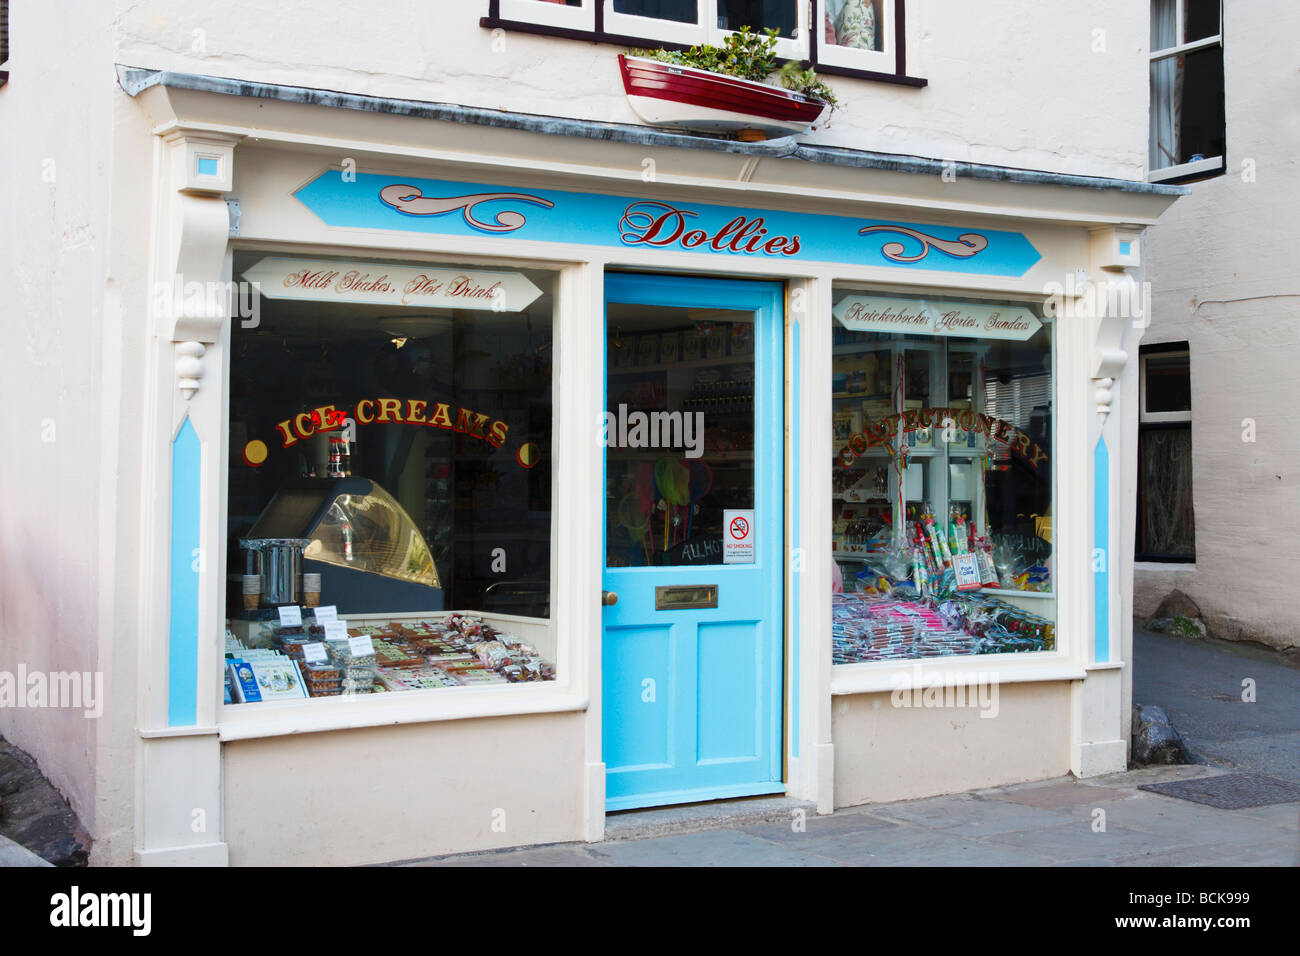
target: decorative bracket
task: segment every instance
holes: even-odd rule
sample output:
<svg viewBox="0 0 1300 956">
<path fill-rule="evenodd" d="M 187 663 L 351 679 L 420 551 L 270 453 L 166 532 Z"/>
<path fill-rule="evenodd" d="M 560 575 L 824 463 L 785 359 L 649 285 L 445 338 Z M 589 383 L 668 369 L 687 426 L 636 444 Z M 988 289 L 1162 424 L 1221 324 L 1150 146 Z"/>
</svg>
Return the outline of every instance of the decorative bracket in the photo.
<svg viewBox="0 0 1300 956">
<path fill-rule="evenodd" d="M 1140 228 L 1126 226 L 1109 226 L 1091 229 L 1089 249 L 1093 273 L 1120 273 L 1116 278 L 1105 278 L 1100 284 L 1090 281 L 1083 291 L 1083 300 L 1090 307 L 1084 308 L 1094 322 L 1094 358 L 1092 375 L 1096 408 L 1100 423 L 1103 427 L 1111 409 L 1114 382 L 1122 373 L 1129 357 L 1123 346 L 1125 327 L 1129 322 L 1144 318 L 1141 291 L 1126 269 L 1140 265 Z"/>
<path fill-rule="evenodd" d="M 169 273 L 160 277 L 155 297 L 163 331 L 175 344 L 177 386 L 188 401 L 200 387 L 206 346 L 218 342 L 230 314 L 230 290 L 223 276 L 231 215 L 224 196 L 233 186 L 233 152 L 237 140 L 205 133 L 192 135 L 181 129 L 173 129 L 163 138 L 169 148 L 170 186 L 174 188 L 166 225 L 170 232 L 172 251 L 163 261 L 170 265 Z"/>
</svg>

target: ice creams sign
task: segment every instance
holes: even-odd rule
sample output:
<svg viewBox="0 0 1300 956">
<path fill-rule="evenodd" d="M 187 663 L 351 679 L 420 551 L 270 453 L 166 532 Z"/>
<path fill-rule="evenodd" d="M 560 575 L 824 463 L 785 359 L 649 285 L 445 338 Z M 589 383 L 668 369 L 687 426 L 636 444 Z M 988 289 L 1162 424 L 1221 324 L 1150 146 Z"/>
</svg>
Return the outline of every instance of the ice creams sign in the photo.
<svg viewBox="0 0 1300 956">
<path fill-rule="evenodd" d="M 419 308 L 432 307 L 517 312 L 527 308 L 542 292 L 525 276 L 517 272 L 463 270 L 372 262 L 265 257 L 244 272 L 243 279 L 258 284 L 262 295 L 272 299 L 290 299 Z"/>
<path fill-rule="evenodd" d="M 935 300 L 909 300 L 849 295 L 833 307 L 833 314 L 844 327 L 853 331 L 920 334 L 1000 339 L 1023 341 L 1029 339 L 1042 327 L 1042 323 L 1026 308 L 1015 306 L 991 306 Z"/>
</svg>

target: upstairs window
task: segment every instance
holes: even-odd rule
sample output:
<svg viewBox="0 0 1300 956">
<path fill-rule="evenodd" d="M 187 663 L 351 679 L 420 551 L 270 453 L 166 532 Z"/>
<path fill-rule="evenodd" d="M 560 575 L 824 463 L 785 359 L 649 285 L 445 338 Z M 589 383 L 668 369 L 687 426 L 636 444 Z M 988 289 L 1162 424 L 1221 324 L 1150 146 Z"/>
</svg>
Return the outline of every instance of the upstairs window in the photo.
<svg viewBox="0 0 1300 956">
<path fill-rule="evenodd" d="M 905 56 L 901 44 L 905 0 L 667 0 L 490 0 L 488 15 L 480 23 L 485 27 L 510 29 L 631 46 L 682 48 L 699 44 L 720 45 L 727 33 L 748 27 L 755 32 L 776 29 L 779 57 L 810 63 L 823 73 L 889 80 L 918 87 L 926 81 L 905 76 Z"/>
<path fill-rule="evenodd" d="M 1225 168 L 1225 111 L 1221 0 L 1152 0 L 1151 15 L 1149 180 L 1154 181 L 1184 180 L 1222 173 Z"/>
</svg>

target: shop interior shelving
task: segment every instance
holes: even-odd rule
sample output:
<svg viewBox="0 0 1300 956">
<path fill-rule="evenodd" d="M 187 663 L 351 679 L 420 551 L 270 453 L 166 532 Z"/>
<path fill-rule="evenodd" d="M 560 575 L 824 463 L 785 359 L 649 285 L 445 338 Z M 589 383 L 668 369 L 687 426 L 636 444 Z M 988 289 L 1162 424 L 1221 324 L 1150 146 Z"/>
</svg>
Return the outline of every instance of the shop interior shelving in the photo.
<svg viewBox="0 0 1300 956">
<path fill-rule="evenodd" d="M 957 440 L 947 441 L 942 426 L 908 433 L 900 420 L 891 439 L 891 449 L 870 447 L 849 467 L 867 467 L 860 484 L 873 482 L 872 471 L 883 464 L 889 468 L 887 495 L 834 493 L 837 520 L 854 520 L 871 509 L 888 508 L 894 535 L 903 533 L 907 507 L 929 505 L 945 517 L 952 506 L 959 506 L 974 520 L 977 534 L 985 534 L 983 473 L 988 450 L 987 439 L 977 433 L 957 432 Z M 849 364 L 843 360 L 874 355 L 878 363 L 887 364 L 889 390 L 838 391 L 832 393 L 833 415 L 838 422 L 849 421 L 848 434 L 863 430 L 871 420 L 861 409 L 862 402 L 887 403 L 885 414 L 902 413 L 918 408 L 942 408 L 977 413 L 983 412 L 983 392 L 979 382 L 981 359 L 987 347 L 978 342 L 902 340 L 841 344 L 833 346 L 835 372 Z M 908 468 L 904 474 L 905 508 L 898 512 L 899 474 L 893 455 L 906 444 Z M 870 552 L 836 549 L 833 557 L 848 562 L 864 563 L 872 556 Z M 848 439 L 835 439 L 833 468 L 842 468 L 838 456 Z M 900 390 L 899 357 L 902 361 L 903 386 Z M 956 490 L 962 497 L 950 497 Z"/>
</svg>

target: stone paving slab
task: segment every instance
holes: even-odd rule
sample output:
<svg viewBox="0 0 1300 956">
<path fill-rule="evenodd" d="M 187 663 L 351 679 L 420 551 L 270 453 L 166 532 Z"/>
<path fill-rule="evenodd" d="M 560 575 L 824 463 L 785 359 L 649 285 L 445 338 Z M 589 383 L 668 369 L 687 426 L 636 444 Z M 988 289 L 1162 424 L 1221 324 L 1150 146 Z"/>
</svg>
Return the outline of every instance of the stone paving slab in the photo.
<svg viewBox="0 0 1300 956">
<path fill-rule="evenodd" d="M 1030 807 L 1050 810 L 1075 807 L 1086 804 L 1095 803 L 1112 796 L 1106 789 L 1073 782 L 1066 782 L 1034 786 L 1023 786 L 991 794 L 991 798 Z"/>
<path fill-rule="evenodd" d="M 897 823 L 871 814 L 859 813 L 838 813 L 821 816 L 810 814 L 801 821 L 803 830 L 795 829 L 795 821 L 778 823 L 765 823 L 753 824 L 740 828 L 742 832 L 775 842 L 797 846 L 806 841 L 807 835 L 827 836 L 898 827 Z"/>
<path fill-rule="evenodd" d="M 52 864 L 37 855 L 19 844 L 0 834 L 0 868 L 13 867 L 52 867 Z"/>
<path fill-rule="evenodd" d="M 842 865 L 826 857 L 797 851 L 751 835 L 732 830 L 716 830 L 689 834 L 598 844 L 593 851 L 596 855 L 620 866 L 645 867 L 713 866 L 764 867 L 822 867 Z"/>
<path fill-rule="evenodd" d="M 1288 846 L 1281 842 L 1250 845 L 1217 844 L 1212 846 L 1184 847 L 1152 853 L 1144 856 L 1120 858 L 1113 864 L 1119 866 L 1153 866 L 1200 867 L 1204 866 L 1243 867 L 1300 867 L 1300 839 Z"/>
<path fill-rule="evenodd" d="M 1159 834 L 1108 823 L 1105 832 L 1095 832 L 1090 823 L 1072 822 L 1051 827 L 993 836 L 988 841 L 1036 853 L 1058 862 L 1094 859 L 1111 860 L 1157 850 L 1165 850 L 1191 842 L 1166 834 Z"/>
<path fill-rule="evenodd" d="M 594 855 L 587 846 L 578 844 L 563 844 L 550 846 L 518 848 L 493 851 L 482 853 L 448 856 L 400 864 L 407 867 L 435 867 L 458 866 L 481 867 L 601 867 L 613 865 L 607 861 Z"/>
<path fill-rule="evenodd" d="M 893 804 L 876 810 L 874 815 L 943 831 L 960 831 L 963 836 L 978 837 L 1056 825 L 1067 821 L 1071 818 L 1053 810 L 1029 806 L 1020 806 L 994 798 L 961 795 Z M 1110 792 L 1102 791 L 1107 797 Z"/>
<path fill-rule="evenodd" d="M 606 816 L 605 841 L 636 839 L 659 835 L 673 835 L 701 830 L 745 825 L 760 822 L 792 821 L 795 810 L 802 810 L 804 817 L 816 816 L 816 804 L 783 796 L 751 798 L 615 813 Z"/>
<path fill-rule="evenodd" d="M 1290 803 L 1242 809 L 1236 813 L 1266 822 L 1274 826 L 1288 830 L 1293 834 L 1300 833 L 1300 803 Z"/>
</svg>

